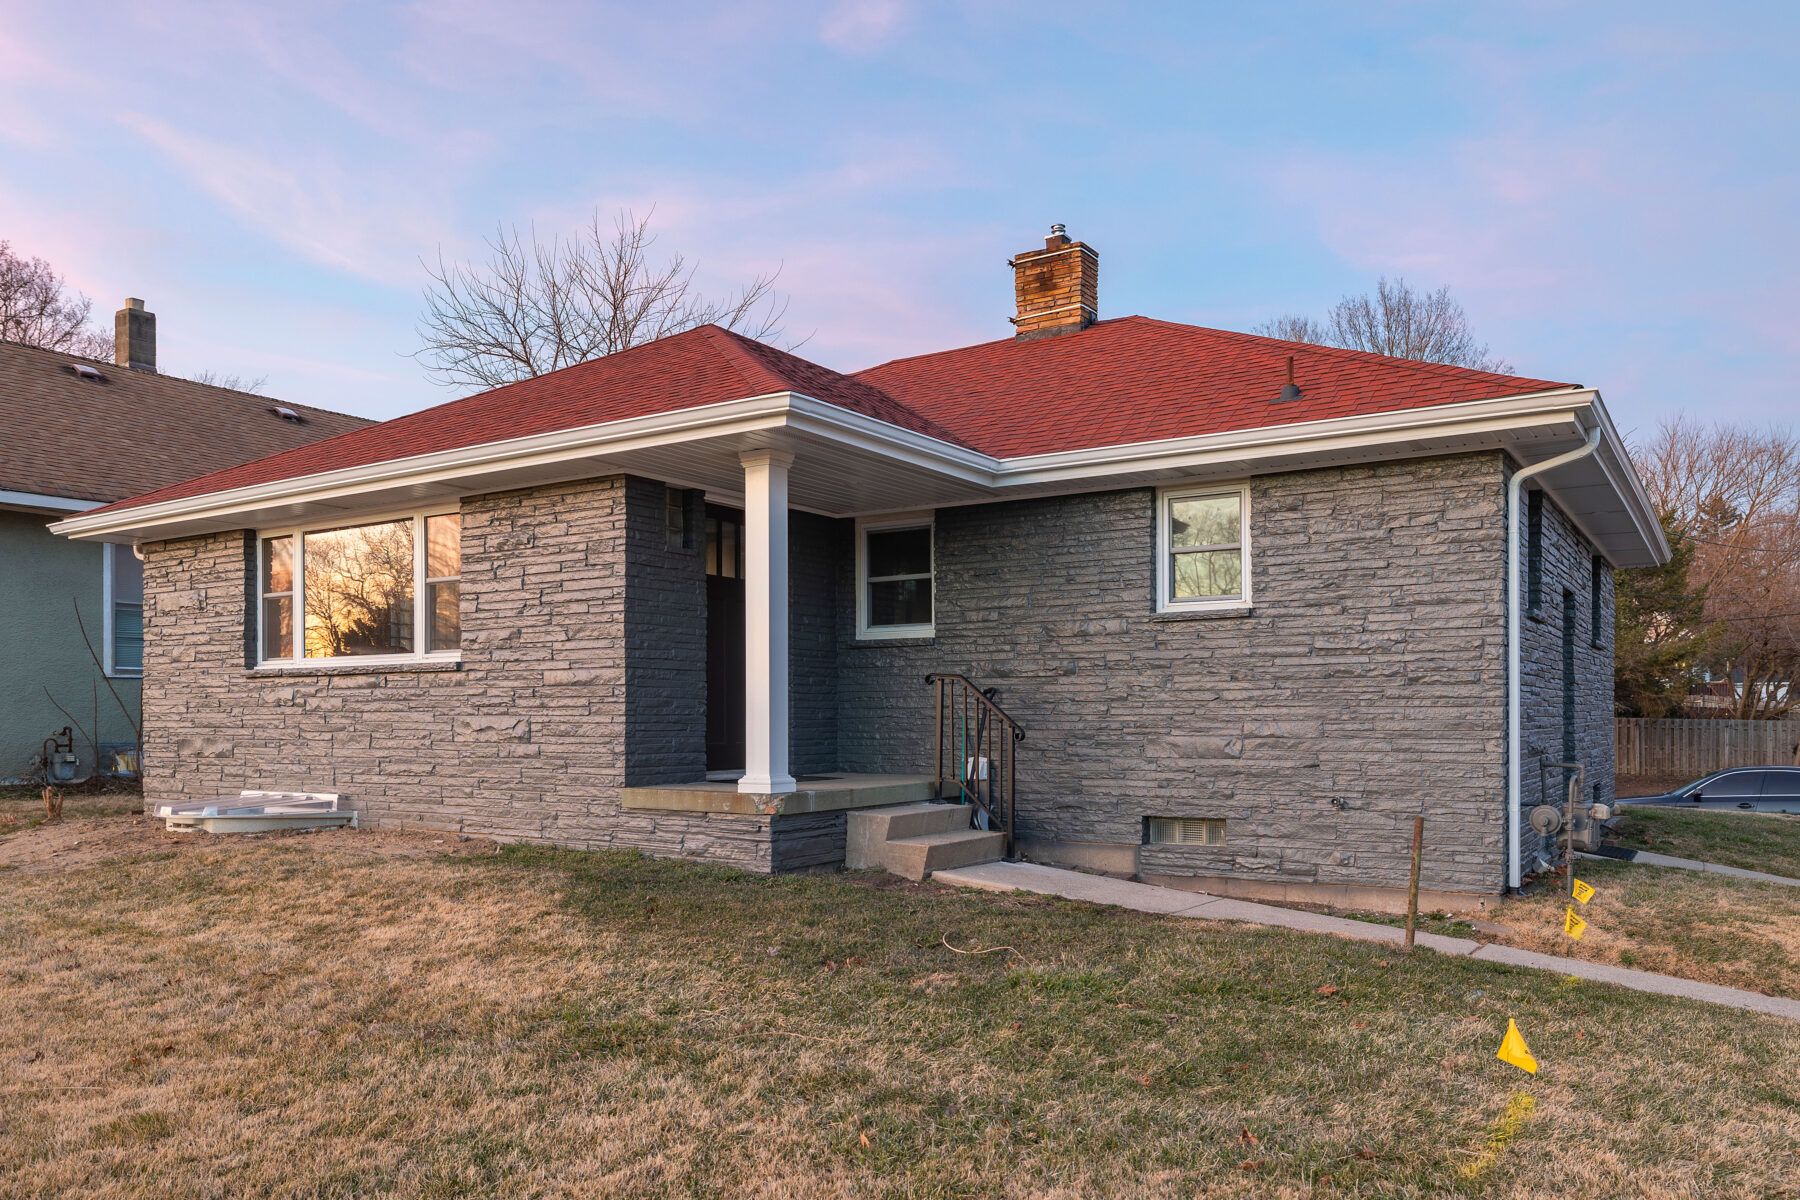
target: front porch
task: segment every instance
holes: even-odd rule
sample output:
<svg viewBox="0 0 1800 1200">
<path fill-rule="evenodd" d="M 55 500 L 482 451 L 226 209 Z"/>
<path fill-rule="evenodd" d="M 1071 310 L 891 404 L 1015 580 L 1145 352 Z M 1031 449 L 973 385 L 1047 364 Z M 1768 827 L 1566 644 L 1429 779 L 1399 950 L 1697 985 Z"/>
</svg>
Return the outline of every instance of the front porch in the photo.
<svg viewBox="0 0 1800 1200">
<path fill-rule="evenodd" d="M 758 817 L 788 816 L 913 803 L 934 799 L 932 777 L 923 775 L 847 773 L 799 777 L 792 792 L 743 792 L 738 780 L 706 780 L 680 785 L 626 787 L 620 790 L 620 806 L 627 811 L 701 813 Z"/>
</svg>

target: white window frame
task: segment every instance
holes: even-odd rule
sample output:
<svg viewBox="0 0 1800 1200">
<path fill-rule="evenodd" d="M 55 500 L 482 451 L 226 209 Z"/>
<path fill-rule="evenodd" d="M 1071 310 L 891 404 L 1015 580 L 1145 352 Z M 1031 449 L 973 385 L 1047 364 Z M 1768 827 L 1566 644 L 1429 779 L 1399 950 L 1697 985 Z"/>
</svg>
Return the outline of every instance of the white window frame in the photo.
<svg viewBox="0 0 1800 1200">
<path fill-rule="evenodd" d="M 916 638 L 935 637 L 935 608 L 938 595 L 935 576 L 936 557 L 935 512 L 918 512 L 857 519 L 856 525 L 857 639 L 862 640 L 890 640 Z M 929 573 L 922 575 L 884 576 L 871 580 L 868 574 L 867 540 L 869 533 L 925 527 L 930 533 L 931 559 Z M 929 622 L 922 624 L 870 626 L 869 585 L 873 582 L 927 578 L 931 581 L 932 616 Z"/>
<path fill-rule="evenodd" d="M 256 577 L 252 585 L 256 611 L 257 667 L 307 670 L 461 661 L 461 650 L 428 651 L 423 648 L 429 641 L 429 621 L 425 529 L 427 517 L 460 513 L 460 504 L 454 503 L 429 507 L 362 514 L 344 514 L 303 525 L 257 529 Z M 355 655 L 312 657 L 304 656 L 304 566 L 306 534 L 411 519 L 414 527 L 414 651 L 401 654 Z M 265 540 L 280 537 L 292 537 L 293 590 L 292 594 L 293 652 L 289 657 L 264 657 L 265 642 L 263 593 Z"/>
<path fill-rule="evenodd" d="M 117 552 L 128 551 L 142 559 L 137 547 L 103 543 L 102 633 L 103 645 L 103 673 L 110 678 L 142 679 L 143 669 L 116 666 L 114 638 L 115 633 L 114 556 Z"/>
<path fill-rule="evenodd" d="M 1155 568 L 1156 612 L 1240 611 L 1252 608 L 1253 596 L 1250 484 L 1244 482 L 1236 484 L 1198 484 L 1176 485 L 1159 489 L 1156 494 L 1156 564 Z M 1178 599 L 1173 598 L 1170 572 L 1171 544 L 1170 509 L 1176 500 L 1209 498 L 1234 495 L 1239 498 L 1240 522 L 1238 544 L 1242 593 L 1241 597 Z"/>
</svg>

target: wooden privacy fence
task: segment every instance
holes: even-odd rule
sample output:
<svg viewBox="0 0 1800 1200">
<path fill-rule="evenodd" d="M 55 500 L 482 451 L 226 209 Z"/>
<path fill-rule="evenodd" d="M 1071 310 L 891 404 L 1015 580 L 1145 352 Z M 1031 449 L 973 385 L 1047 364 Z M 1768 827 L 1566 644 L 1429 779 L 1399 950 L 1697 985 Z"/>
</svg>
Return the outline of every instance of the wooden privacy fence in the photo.
<svg viewBox="0 0 1800 1200">
<path fill-rule="evenodd" d="M 1671 774 L 1696 777 L 1728 767 L 1795 764 L 1796 745 L 1800 742 L 1800 720 L 1759 721 L 1715 719 L 1658 719 L 1620 718 L 1615 721 L 1615 743 L 1619 775 Z"/>
</svg>

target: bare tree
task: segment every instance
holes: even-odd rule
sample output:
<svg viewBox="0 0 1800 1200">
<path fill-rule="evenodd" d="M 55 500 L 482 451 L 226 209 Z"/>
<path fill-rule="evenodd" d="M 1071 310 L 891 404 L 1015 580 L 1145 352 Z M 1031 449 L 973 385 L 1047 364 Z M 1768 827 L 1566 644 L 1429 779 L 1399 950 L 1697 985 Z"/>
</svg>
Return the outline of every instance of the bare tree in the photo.
<svg viewBox="0 0 1800 1200">
<path fill-rule="evenodd" d="M 1252 332 L 1285 340 L 1335 346 L 1391 356 L 1510 374 L 1514 368 L 1489 353 L 1488 347 L 1474 336 L 1463 308 L 1443 286 L 1432 292 L 1415 291 L 1402 277 L 1390 280 L 1382 276 L 1373 295 L 1345 296 L 1331 309 L 1323 323 L 1298 315 L 1284 315 L 1259 325 Z"/>
<path fill-rule="evenodd" d="M 261 394 L 268 381 L 268 376 L 246 377 L 235 374 L 221 374 L 209 369 L 201 371 L 190 377 L 195 382 L 211 386 L 257 395 Z"/>
<path fill-rule="evenodd" d="M 67 289 L 66 283 L 44 259 L 17 254 L 7 240 L 0 240 L 0 339 L 96 359 L 109 359 L 113 353 L 112 339 L 89 325 L 92 303 L 88 297 Z"/>
<path fill-rule="evenodd" d="M 1253 332 L 1282 340 L 1315 344 L 1333 344 L 1327 328 L 1311 318 L 1292 313 L 1274 318 L 1255 327 Z"/>
<path fill-rule="evenodd" d="M 653 263 L 650 220 L 622 211 L 608 229 L 598 213 L 576 238 L 540 240 L 534 228 L 527 236 L 501 227 L 489 241 L 487 262 L 446 264 L 441 253 L 425 294 L 425 310 L 418 329 L 424 346 L 416 353 L 436 382 L 455 387 L 492 388 L 606 355 L 703 324 L 715 324 L 761 339 L 779 336 L 786 303 L 773 290 L 775 275 L 759 275 L 737 292 L 715 300 L 701 295 L 694 285 L 694 269 L 680 254 Z"/>
<path fill-rule="evenodd" d="M 1721 634 L 1708 666 L 1732 681 L 1729 715 L 1750 719 L 1784 715 L 1800 702 L 1795 686 L 1800 683 L 1800 435 L 1789 429 L 1707 425 L 1681 415 L 1664 423 L 1634 455 L 1652 499 L 1670 527 L 1694 548 L 1687 578 L 1690 589 L 1704 598 L 1704 614 Z"/>
</svg>

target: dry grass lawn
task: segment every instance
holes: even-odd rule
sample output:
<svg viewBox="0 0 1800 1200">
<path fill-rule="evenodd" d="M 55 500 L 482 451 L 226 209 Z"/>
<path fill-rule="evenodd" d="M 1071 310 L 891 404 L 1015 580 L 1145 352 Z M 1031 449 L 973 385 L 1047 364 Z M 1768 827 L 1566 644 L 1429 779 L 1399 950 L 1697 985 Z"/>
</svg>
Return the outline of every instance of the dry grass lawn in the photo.
<svg viewBox="0 0 1800 1200">
<path fill-rule="evenodd" d="M 1567 903 L 1560 877 L 1549 881 L 1537 895 L 1508 902 L 1490 919 L 1510 930 L 1501 940 L 1514 945 L 1776 995 L 1800 998 L 1800 889 L 1695 872 L 1598 861 L 1579 862 L 1576 876 L 1599 890 L 1592 902 L 1576 909 L 1590 924 L 1578 944 L 1562 933 L 1563 914 Z"/>
<path fill-rule="evenodd" d="M 979 896 L 861 876 L 761 878 L 628 856 L 505 850 L 447 839 L 352 833 L 182 840 L 116 816 L 21 830 L 0 842 L 0 1197 L 580 1197 L 1544 1196 L 1629 1197 L 1793 1196 L 1800 1153 L 1800 1029 L 1789 1023 L 1475 963 L 1277 931 L 1149 917 L 1036 898 Z M 1517 1018 L 1544 1066 L 1531 1078 L 1493 1059 L 1507 1017 Z"/>
<path fill-rule="evenodd" d="M 1692 811 L 1678 808 L 1627 808 L 1623 809 L 1615 828 L 1615 840 L 1622 846 L 1764 872 L 1800 879 L 1800 815 Z"/>
</svg>

